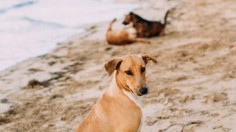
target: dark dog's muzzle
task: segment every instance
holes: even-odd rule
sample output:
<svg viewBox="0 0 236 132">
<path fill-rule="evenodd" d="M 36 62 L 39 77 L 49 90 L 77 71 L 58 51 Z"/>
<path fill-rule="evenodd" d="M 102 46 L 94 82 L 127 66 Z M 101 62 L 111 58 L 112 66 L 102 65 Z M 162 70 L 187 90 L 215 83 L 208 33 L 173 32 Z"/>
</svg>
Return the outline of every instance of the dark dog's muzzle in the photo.
<svg viewBox="0 0 236 132">
<path fill-rule="evenodd" d="M 128 23 L 124 21 L 123 23 L 124 25 L 128 25 Z"/>
</svg>

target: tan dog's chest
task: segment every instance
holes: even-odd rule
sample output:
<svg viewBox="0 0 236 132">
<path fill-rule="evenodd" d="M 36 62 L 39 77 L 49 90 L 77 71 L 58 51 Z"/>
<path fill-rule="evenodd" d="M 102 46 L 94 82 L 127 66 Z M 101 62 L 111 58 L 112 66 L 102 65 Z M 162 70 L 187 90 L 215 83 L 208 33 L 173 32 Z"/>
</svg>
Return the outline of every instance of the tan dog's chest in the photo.
<svg viewBox="0 0 236 132">
<path fill-rule="evenodd" d="M 86 128 L 79 128 L 78 127 L 77 132 L 83 131 L 83 132 L 87 131 L 106 132 L 119 132 L 123 131 L 128 132 L 135 132 L 138 130 L 142 115 L 141 110 L 134 102 L 130 100 L 126 97 L 113 98 L 104 94 L 97 102 L 93 110 L 89 113 L 88 118 L 93 118 L 92 120 L 96 122 L 96 124 L 94 123 L 90 123 L 82 122 L 87 125 L 86 126 Z M 81 125 L 81 126 L 85 126 L 86 125 Z"/>
<path fill-rule="evenodd" d="M 125 131 L 135 132 L 138 128 L 140 123 L 142 113 L 141 112 L 140 108 L 132 101 L 125 96 L 123 97 L 116 97 L 114 98 L 104 95 L 101 100 L 100 107 L 103 107 L 100 112 L 105 114 L 107 115 L 103 118 L 107 118 L 107 123 L 111 125 L 109 126 L 115 126 L 116 130 Z M 107 101 L 108 100 L 110 101 Z"/>
</svg>

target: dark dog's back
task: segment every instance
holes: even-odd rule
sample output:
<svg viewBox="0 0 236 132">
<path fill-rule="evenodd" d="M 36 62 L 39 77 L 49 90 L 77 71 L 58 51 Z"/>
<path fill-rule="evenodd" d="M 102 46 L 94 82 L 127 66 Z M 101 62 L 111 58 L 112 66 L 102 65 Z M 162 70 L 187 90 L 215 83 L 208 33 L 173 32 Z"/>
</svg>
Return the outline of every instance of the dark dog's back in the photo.
<svg viewBox="0 0 236 132">
<path fill-rule="evenodd" d="M 132 12 L 128 15 L 126 17 L 123 23 L 124 24 L 128 24 L 132 22 L 133 23 L 133 27 L 135 28 L 137 32 L 137 36 L 140 37 L 151 37 L 163 35 L 165 26 L 166 26 L 167 18 L 169 12 L 168 10 L 165 16 L 163 25 L 160 21 L 151 21 L 147 20 Z"/>
</svg>

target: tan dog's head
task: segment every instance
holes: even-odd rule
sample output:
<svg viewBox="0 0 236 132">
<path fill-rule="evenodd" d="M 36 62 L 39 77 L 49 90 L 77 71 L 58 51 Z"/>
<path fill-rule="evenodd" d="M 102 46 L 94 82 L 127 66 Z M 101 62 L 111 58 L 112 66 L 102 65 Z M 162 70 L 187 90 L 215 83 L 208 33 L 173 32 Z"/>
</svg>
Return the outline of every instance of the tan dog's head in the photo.
<svg viewBox="0 0 236 132">
<path fill-rule="evenodd" d="M 129 55 L 119 58 L 113 59 L 109 61 L 105 64 L 105 68 L 109 76 L 110 75 L 116 70 L 117 71 L 115 77 L 118 87 L 130 92 L 131 92 L 139 96 L 141 96 L 148 93 L 148 89 L 146 83 L 146 79 L 145 75 L 146 71 L 146 64 L 151 60 L 155 63 L 157 63 L 157 60 L 150 56 L 146 54 L 141 54 L 137 55 Z"/>
</svg>

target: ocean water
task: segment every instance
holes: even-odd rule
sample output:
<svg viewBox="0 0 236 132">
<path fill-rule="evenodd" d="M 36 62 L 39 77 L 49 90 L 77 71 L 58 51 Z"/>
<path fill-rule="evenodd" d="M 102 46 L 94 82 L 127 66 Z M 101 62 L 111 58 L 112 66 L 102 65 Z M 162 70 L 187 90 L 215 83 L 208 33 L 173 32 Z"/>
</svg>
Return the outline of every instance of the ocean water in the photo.
<svg viewBox="0 0 236 132">
<path fill-rule="evenodd" d="M 116 4 L 111 0 L 0 0 L 0 66 L 0 70 L 3 70 L 17 63 L 32 57 L 38 56 L 46 53 L 52 49 L 56 46 L 58 42 L 65 40 L 70 36 L 83 32 L 81 25 L 85 24 L 89 24 L 106 21 L 110 20 L 115 17 L 118 18 L 123 16 L 132 10 L 139 7 L 141 5 L 133 4 Z"/>
</svg>

